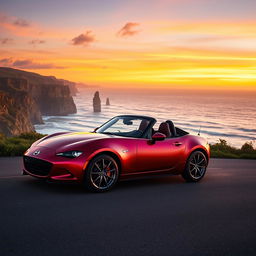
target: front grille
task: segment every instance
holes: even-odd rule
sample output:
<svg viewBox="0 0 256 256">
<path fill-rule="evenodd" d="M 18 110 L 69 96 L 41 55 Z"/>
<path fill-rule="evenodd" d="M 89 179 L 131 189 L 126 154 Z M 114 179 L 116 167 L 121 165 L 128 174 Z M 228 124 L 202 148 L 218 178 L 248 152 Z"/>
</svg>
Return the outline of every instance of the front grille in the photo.
<svg viewBox="0 0 256 256">
<path fill-rule="evenodd" d="M 31 157 L 25 156 L 24 155 L 23 160 L 25 169 L 32 174 L 33 174 L 41 176 L 47 176 L 49 173 L 52 167 L 52 163 L 50 163 L 46 161 Z"/>
</svg>

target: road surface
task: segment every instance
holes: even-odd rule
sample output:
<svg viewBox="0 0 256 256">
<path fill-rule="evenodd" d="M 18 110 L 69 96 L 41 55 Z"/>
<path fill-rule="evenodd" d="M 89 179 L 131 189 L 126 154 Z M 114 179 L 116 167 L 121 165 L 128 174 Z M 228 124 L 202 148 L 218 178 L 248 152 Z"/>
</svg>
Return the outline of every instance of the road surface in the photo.
<svg viewBox="0 0 256 256">
<path fill-rule="evenodd" d="M 82 256 L 91 255 L 191 255 L 199 256 L 214 255 L 247 255 L 256 255 L 256 160 L 230 160 L 212 159 L 206 175 L 202 181 L 197 184 L 185 183 L 180 176 L 172 176 L 150 179 L 120 182 L 112 192 L 100 194 L 95 194 L 87 192 L 77 185 L 69 184 L 49 184 L 28 176 L 20 176 L 21 158 L 17 157 L 10 158 L 0 158 L 0 255 L 5 256 L 13 255 L 17 256 L 66 255 Z"/>
</svg>

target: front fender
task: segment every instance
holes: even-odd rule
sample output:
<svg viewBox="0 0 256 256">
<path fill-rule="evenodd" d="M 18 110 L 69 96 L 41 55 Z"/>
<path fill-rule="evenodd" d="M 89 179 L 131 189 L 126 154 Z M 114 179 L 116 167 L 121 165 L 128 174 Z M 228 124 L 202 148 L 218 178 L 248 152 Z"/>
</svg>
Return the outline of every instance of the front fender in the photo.
<svg viewBox="0 0 256 256">
<path fill-rule="evenodd" d="M 111 153 L 115 155 L 119 160 L 121 164 L 122 168 L 122 173 L 134 171 L 136 164 L 137 145 L 136 140 L 124 138 L 120 138 L 116 139 L 112 138 L 110 139 L 103 139 L 95 141 L 88 143 L 84 146 L 84 150 L 82 150 L 86 153 L 84 154 L 85 160 L 84 168 L 85 170 L 88 165 L 88 164 L 91 160 L 93 158 L 97 155 L 103 153 Z"/>
<path fill-rule="evenodd" d="M 116 155 L 116 158 L 117 156 L 119 160 L 122 164 L 122 160 L 120 159 L 122 159 L 119 153 L 111 148 L 103 148 L 99 149 L 90 154 L 86 159 L 86 161 L 83 167 L 84 171 L 86 169 L 90 161 L 96 156 L 103 153 L 111 153 Z"/>
</svg>

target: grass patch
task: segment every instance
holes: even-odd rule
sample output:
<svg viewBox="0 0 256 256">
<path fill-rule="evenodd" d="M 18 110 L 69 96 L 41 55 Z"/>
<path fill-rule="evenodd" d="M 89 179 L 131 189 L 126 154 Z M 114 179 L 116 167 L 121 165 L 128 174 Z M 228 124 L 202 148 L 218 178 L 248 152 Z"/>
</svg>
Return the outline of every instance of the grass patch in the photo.
<svg viewBox="0 0 256 256">
<path fill-rule="evenodd" d="M 45 136 L 45 135 L 34 132 L 30 133 L 22 134 L 21 135 L 13 137 L 7 137 L 2 134 L 0 134 L 0 156 L 22 156 L 26 150 L 30 147 L 32 143 L 41 138 Z"/>
</svg>

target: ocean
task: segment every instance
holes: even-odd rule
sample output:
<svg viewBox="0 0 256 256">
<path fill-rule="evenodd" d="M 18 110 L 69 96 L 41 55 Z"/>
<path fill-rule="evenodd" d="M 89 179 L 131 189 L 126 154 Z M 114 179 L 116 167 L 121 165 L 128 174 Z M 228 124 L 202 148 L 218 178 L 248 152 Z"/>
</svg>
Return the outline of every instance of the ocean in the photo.
<svg viewBox="0 0 256 256">
<path fill-rule="evenodd" d="M 192 134 L 197 134 L 201 126 L 201 136 L 207 138 L 210 144 L 217 142 L 219 138 L 224 139 L 231 145 L 237 147 L 241 147 L 245 142 L 252 141 L 256 147 L 256 99 L 255 94 L 245 93 L 209 92 L 211 91 L 198 92 L 194 91 L 177 91 L 177 90 L 161 92 L 136 90 L 130 91 L 114 91 L 99 88 L 102 106 L 102 112 L 98 113 L 93 113 L 92 100 L 96 88 L 80 88 L 78 94 L 73 98 L 77 107 L 77 113 L 66 116 L 43 116 L 44 124 L 34 126 L 37 132 L 45 134 L 50 134 L 65 131 L 92 131 L 99 126 L 114 116 L 124 114 L 129 114 L 146 115 L 154 117 L 158 120 L 156 128 L 159 123 L 168 119 L 173 121 L 175 125 L 187 131 Z M 106 99 L 109 96 L 111 106 L 106 106 Z"/>
</svg>

